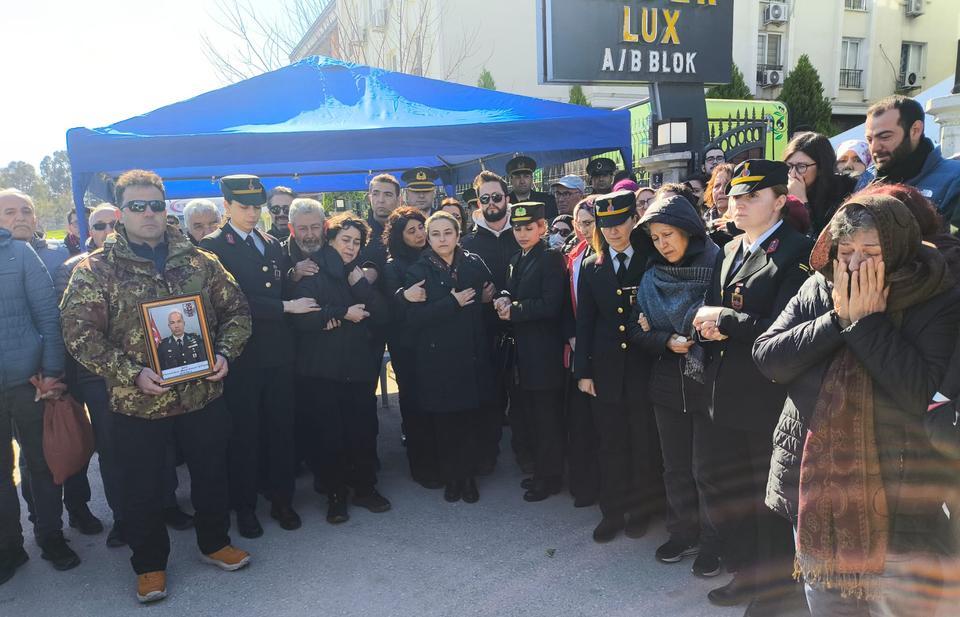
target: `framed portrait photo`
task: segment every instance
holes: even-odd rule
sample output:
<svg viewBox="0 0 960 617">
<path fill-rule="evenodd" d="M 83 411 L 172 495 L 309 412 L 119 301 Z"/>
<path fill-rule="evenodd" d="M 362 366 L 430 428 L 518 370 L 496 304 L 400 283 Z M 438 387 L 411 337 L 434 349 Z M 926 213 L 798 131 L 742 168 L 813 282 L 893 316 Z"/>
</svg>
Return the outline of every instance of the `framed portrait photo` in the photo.
<svg viewBox="0 0 960 617">
<path fill-rule="evenodd" d="M 202 295 L 193 294 L 140 303 L 140 314 L 145 333 L 151 367 L 161 378 L 163 386 L 199 379 L 213 374 L 215 357 L 211 338 L 206 321 Z"/>
</svg>

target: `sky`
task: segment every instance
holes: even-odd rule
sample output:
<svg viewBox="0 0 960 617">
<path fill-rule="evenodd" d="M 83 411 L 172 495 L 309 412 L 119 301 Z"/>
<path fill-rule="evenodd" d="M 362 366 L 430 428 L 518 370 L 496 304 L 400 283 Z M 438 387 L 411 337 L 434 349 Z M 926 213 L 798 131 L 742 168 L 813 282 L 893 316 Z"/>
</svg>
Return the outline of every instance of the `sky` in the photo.
<svg viewBox="0 0 960 617">
<path fill-rule="evenodd" d="M 38 167 L 43 156 L 66 147 L 65 132 L 74 126 L 101 127 L 225 85 L 204 55 L 201 34 L 208 34 L 219 46 L 233 43 L 214 21 L 218 13 L 216 0 L 12 0 L 0 2 L 0 78 L 5 86 L 0 89 L 0 168 L 17 159 Z M 248 0 L 259 9 L 272 10 L 278 0 Z"/>
</svg>

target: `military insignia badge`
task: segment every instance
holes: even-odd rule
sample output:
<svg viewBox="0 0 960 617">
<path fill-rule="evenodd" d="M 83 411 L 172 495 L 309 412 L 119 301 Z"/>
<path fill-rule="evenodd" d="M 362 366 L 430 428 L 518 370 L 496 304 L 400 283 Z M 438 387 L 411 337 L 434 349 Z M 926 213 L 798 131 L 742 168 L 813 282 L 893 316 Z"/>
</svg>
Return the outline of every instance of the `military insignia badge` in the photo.
<svg viewBox="0 0 960 617">
<path fill-rule="evenodd" d="M 516 217 L 525 217 L 527 214 L 526 209 L 522 207 L 519 207 L 515 209 L 514 214 Z"/>
<path fill-rule="evenodd" d="M 735 310 L 740 311 L 743 309 L 744 297 L 741 292 L 743 288 L 738 284 L 734 291 L 731 295 L 731 307 Z"/>
<path fill-rule="evenodd" d="M 204 378 L 215 373 L 213 343 L 205 317 L 202 294 L 191 294 L 143 302 L 140 305 L 140 317 L 147 347 L 147 356 L 150 366 L 161 378 L 161 385 L 165 386 Z"/>
<path fill-rule="evenodd" d="M 766 250 L 766 254 L 768 254 L 768 255 L 773 253 L 778 249 L 779 245 L 779 239 L 774 239 L 770 244 Z"/>
<path fill-rule="evenodd" d="M 226 242 L 231 245 L 235 245 L 236 241 L 235 236 L 231 233 L 227 233 L 226 235 L 225 233 Z"/>
<path fill-rule="evenodd" d="M 184 312 L 185 317 L 193 317 L 195 314 L 195 306 L 193 302 L 187 302 L 183 304 Z"/>
<path fill-rule="evenodd" d="M 427 174 L 423 171 L 419 171 L 416 175 L 416 180 L 419 181 L 423 181 L 427 180 Z"/>
</svg>

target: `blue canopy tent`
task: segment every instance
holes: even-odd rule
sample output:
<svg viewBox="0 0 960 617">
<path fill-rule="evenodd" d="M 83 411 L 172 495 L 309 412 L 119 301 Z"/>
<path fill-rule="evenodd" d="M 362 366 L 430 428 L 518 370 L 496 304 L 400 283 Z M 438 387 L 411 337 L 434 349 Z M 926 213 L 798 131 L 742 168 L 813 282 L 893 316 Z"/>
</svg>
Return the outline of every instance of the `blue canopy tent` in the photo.
<svg viewBox="0 0 960 617">
<path fill-rule="evenodd" d="M 67 131 L 67 146 L 73 174 L 73 195 L 79 212 L 87 189 L 108 200 L 113 179 L 129 168 L 153 169 L 163 177 L 169 199 L 216 195 L 219 176 L 245 172 L 261 176 L 266 186 L 287 185 L 301 192 L 362 190 L 374 173 L 399 172 L 417 166 L 436 168 L 444 185 L 468 184 L 482 168 L 502 172 L 506 162 L 518 151 L 536 158 L 541 166 L 555 164 L 616 150 L 630 161 L 630 111 L 608 111 L 532 98 L 418 77 L 316 56 L 297 63 L 100 129 L 74 128 Z"/>
</svg>

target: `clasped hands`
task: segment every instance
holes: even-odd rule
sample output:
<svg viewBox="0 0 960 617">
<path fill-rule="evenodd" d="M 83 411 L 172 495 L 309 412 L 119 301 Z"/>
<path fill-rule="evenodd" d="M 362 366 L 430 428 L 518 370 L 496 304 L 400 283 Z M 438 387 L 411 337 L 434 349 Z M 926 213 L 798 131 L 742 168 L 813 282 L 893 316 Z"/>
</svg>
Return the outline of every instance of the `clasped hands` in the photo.
<svg viewBox="0 0 960 617">
<path fill-rule="evenodd" d="M 885 267 L 882 259 L 868 258 L 861 262 L 856 270 L 850 272 L 846 264 L 834 260 L 834 284 L 832 294 L 834 309 L 841 327 L 846 328 L 866 316 L 885 311 L 890 288 L 885 286 Z"/>
</svg>

